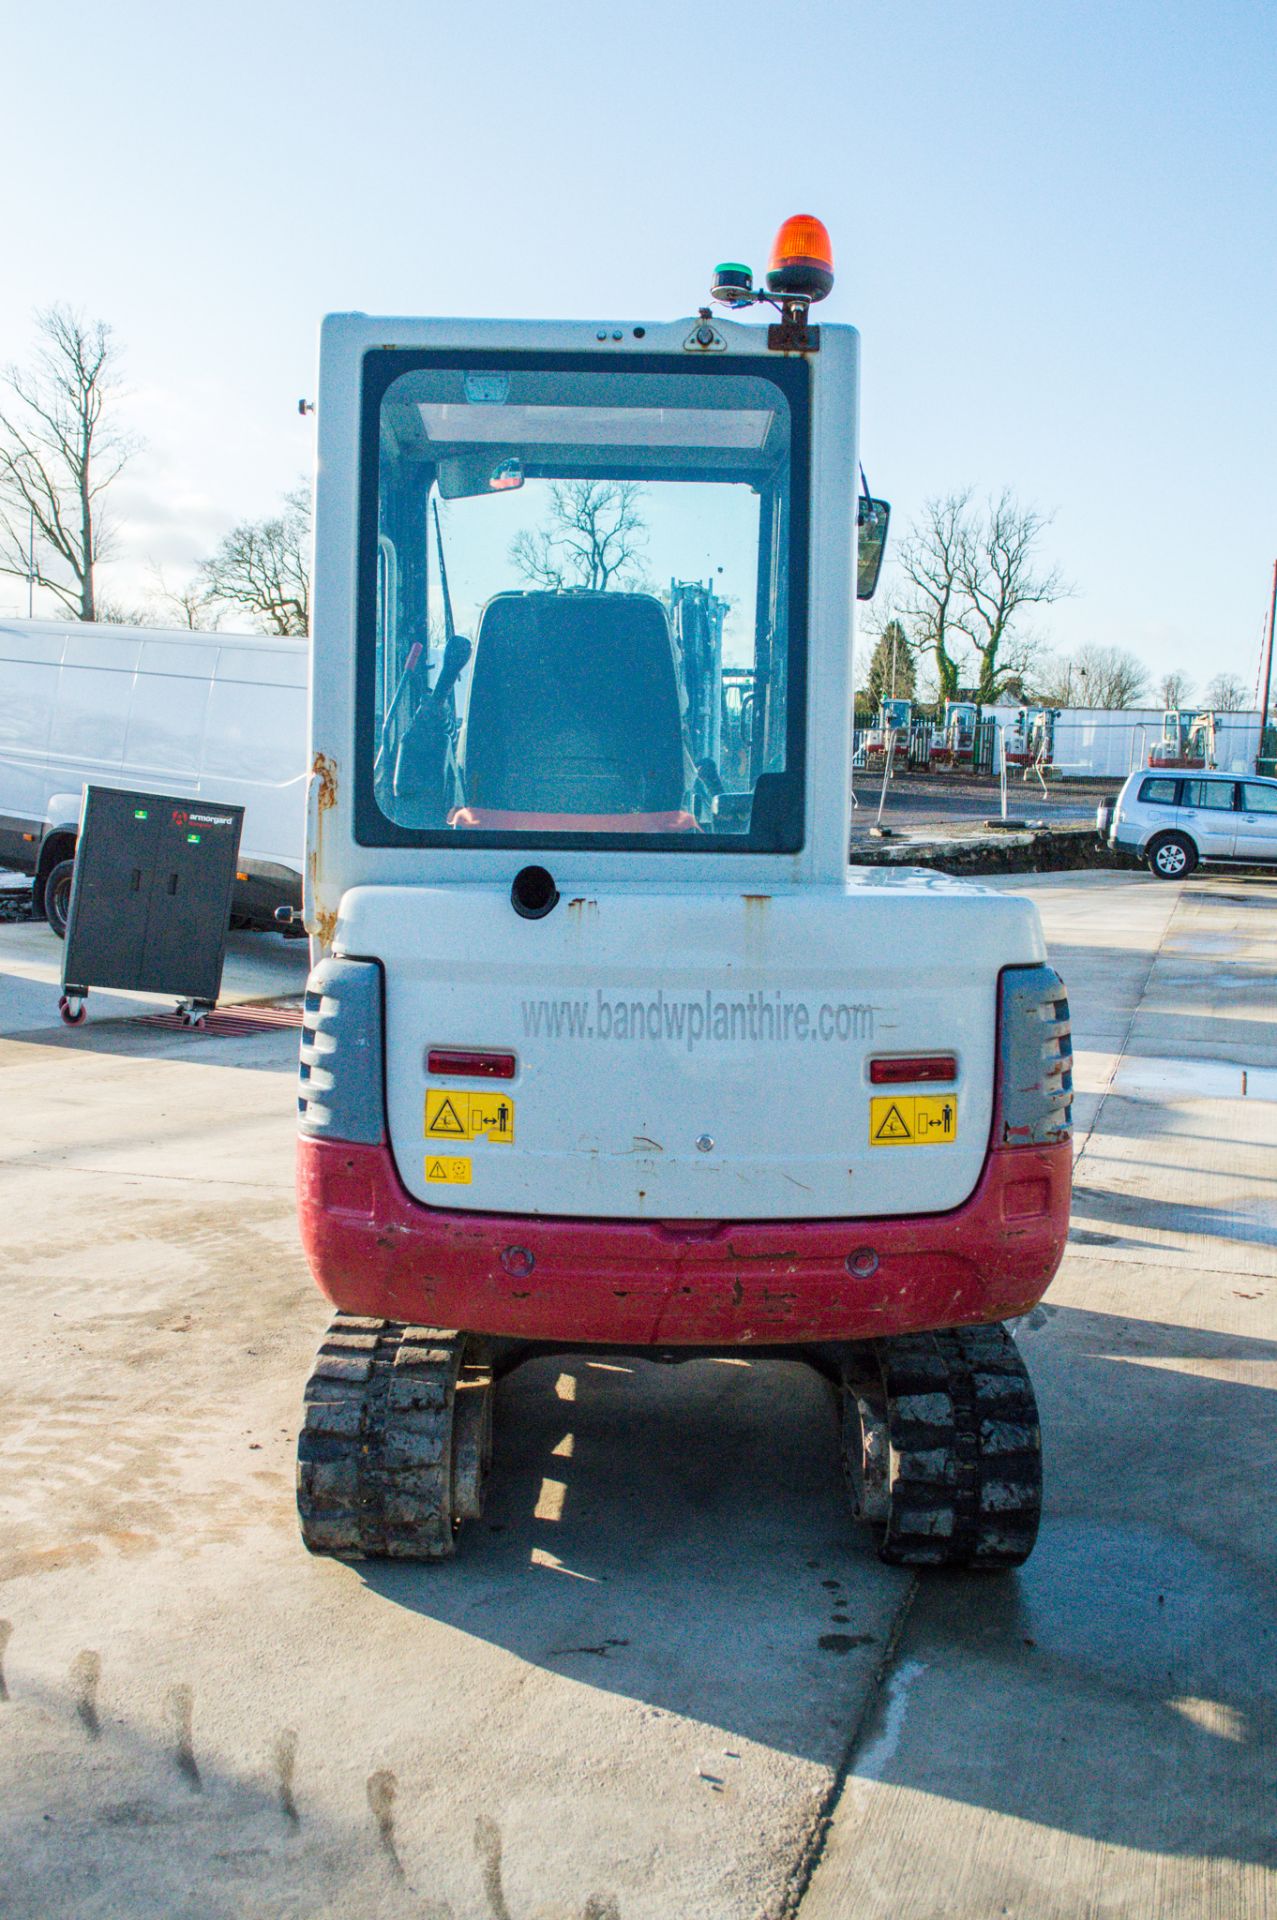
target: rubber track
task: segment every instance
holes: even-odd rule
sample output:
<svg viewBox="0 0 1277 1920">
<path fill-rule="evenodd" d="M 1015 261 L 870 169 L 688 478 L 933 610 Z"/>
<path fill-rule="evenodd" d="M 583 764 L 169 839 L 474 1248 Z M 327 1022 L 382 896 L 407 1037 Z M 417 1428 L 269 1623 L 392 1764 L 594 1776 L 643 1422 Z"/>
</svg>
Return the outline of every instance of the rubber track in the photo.
<svg viewBox="0 0 1277 1920">
<path fill-rule="evenodd" d="M 1033 1548 L 1039 1525 L 1042 1491 L 1041 1438 L 1036 1402 L 1027 1370 L 1006 1327 L 996 1325 L 906 1336 L 874 1344 L 887 1395 L 892 1474 L 891 1510 L 879 1547 L 881 1558 L 896 1564 L 1002 1568 L 1021 1565 Z"/>
<path fill-rule="evenodd" d="M 454 1544 L 451 1447 L 453 1404 L 465 1341 L 457 1332 L 339 1314 L 330 1326 L 305 1389 L 303 1425 L 298 1444 L 297 1500 L 303 1538 L 309 1550 L 349 1560 L 373 1556 L 432 1561 L 452 1554 Z"/>
</svg>

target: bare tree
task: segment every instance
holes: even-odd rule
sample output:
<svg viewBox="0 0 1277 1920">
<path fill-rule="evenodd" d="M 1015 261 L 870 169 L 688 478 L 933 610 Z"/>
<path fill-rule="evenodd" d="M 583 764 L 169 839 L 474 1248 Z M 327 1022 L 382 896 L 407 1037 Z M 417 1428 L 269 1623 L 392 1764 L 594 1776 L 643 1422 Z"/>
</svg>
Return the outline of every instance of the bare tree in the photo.
<svg viewBox="0 0 1277 1920">
<path fill-rule="evenodd" d="M 1211 678 L 1204 691 L 1204 701 L 1209 710 L 1233 712 L 1244 710 L 1248 703 L 1247 689 L 1239 680 L 1224 671 Z"/>
<path fill-rule="evenodd" d="M 915 523 L 901 546 L 898 562 L 905 584 L 902 606 L 915 650 L 934 656 L 939 701 L 955 698 L 960 683 L 959 663 L 949 649 L 954 638 L 965 633 L 961 623 L 962 601 L 960 574 L 966 542 L 971 496 L 970 489 L 927 500 L 921 519 Z"/>
<path fill-rule="evenodd" d="M 515 537 L 508 552 L 511 562 L 531 585 L 554 591 L 573 586 L 600 590 L 633 586 L 642 578 L 641 552 L 646 540 L 646 527 L 638 509 L 644 489 L 636 482 L 578 479 L 551 484 L 548 524 L 535 532 L 525 530 Z"/>
<path fill-rule="evenodd" d="M 254 620 L 259 630 L 284 635 L 306 635 L 310 625 L 310 554 L 311 504 L 308 489 L 299 487 L 285 495 L 281 513 L 260 521 L 240 523 L 225 535 L 216 552 L 200 568 L 196 580 L 205 608 L 224 606 L 243 610 Z"/>
<path fill-rule="evenodd" d="M 1135 655 L 1125 649 L 1086 643 L 1070 656 L 1052 657 L 1040 662 L 1032 678 L 1032 700 L 1044 705 L 1065 708 L 1128 709 L 1144 698 L 1148 687 L 1148 671 Z"/>
<path fill-rule="evenodd" d="M 1186 674 L 1177 669 L 1164 673 L 1157 683 L 1156 690 L 1157 696 L 1163 706 L 1168 709 L 1178 709 L 1186 706 L 1192 696 L 1192 683 Z"/>
<path fill-rule="evenodd" d="M 95 618 L 99 623 L 141 627 L 157 627 L 165 624 L 152 606 L 135 604 L 115 597 L 97 593 L 95 600 Z"/>
<path fill-rule="evenodd" d="M 162 567 L 152 564 L 150 571 L 152 583 L 151 602 L 156 609 L 169 617 L 166 623 L 193 631 L 210 631 L 216 628 L 216 607 L 203 580 L 202 572 L 198 572 L 176 587 L 170 586 Z"/>
<path fill-rule="evenodd" d="M 1118 647 L 1087 643 L 1077 649 L 1070 662 L 1077 696 L 1075 704 L 1096 709 L 1123 710 L 1136 706 L 1148 691 L 1148 672 L 1143 663 L 1131 651 Z"/>
<path fill-rule="evenodd" d="M 36 314 L 40 343 L 32 368 L 8 367 L 0 379 L 0 572 L 27 579 L 51 593 L 65 611 L 86 622 L 98 617 L 95 570 L 110 552 L 110 530 L 102 499 L 140 443 L 114 429 L 107 412 L 119 390 L 118 355 L 110 327 L 100 321 L 90 321 L 67 307 L 55 306 Z"/>
<path fill-rule="evenodd" d="M 1081 688 L 1073 661 L 1066 656 L 1044 654 L 1036 661 L 1026 697 L 1030 703 L 1059 708 L 1067 708 L 1081 705 Z"/>
<path fill-rule="evenodd" d="M 1013 630 L 1026 608 L 1056 602 L 1070 591 L 1057 567 L 1043 572 L 1037 565 L 1036 548 L 1051 517 L 1019 504 L 1008 489 L 990 503 L 986 517 L 967 516 L 960 529 L 957 579 L 963 602 L 959 623 L 980 661 L 975 697 L 984 704 L 993 704 L 1004 691 L 1020 692 L 1037 649 L 1032 636 Z"/>
</svg>

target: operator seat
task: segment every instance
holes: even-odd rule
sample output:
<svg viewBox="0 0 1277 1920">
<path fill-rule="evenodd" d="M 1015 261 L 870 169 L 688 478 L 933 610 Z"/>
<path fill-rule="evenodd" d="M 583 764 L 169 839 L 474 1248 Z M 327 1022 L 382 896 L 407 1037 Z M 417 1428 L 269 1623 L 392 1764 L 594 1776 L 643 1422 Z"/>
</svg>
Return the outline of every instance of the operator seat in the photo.
<svg viewBox="0 0 1277 1920">
<path fill-rule="evenodd" d="M 658 831 L 695 831 L 695 819 L 683 811 L 687 775 L 679 685 L 668 621 L 662 604 L 651 595 L 616 592 L 501 593 L 483 611 L 476 642 L 463 747 L 464 806 L 452 817 L 457 827 L 579 827 Z"/>
</svg>

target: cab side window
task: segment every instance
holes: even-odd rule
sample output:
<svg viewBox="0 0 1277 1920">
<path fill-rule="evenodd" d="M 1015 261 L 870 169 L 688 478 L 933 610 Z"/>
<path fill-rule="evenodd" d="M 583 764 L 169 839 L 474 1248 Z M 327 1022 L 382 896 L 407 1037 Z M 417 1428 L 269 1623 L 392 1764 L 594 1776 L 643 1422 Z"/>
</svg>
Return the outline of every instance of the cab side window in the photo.
<svg viewBox="0 0 1277 1920">
<path fill-rule="evenodd" d="M 1244 812 L 1277 815 L 1277 785 L 1243 782 L 1242 787 L 1241 810 Z"/>
<path fill-rule="evenodd" d="M 1209 810 L 1233 810 L 1234 783 L 1228 781 L 1193 779 L 1183 782 L 1183 796 L 1181 804 L 1185 807 Z"/>
<path fill-rule="evenodd" d="M 1175 805 L 1179 783 L 1177 780 L 1168 778 L 1151 778 L 1144 781 L 1140 789 L 1139 796 L 1141 802 L 1154 804 Z"/>
</svg>

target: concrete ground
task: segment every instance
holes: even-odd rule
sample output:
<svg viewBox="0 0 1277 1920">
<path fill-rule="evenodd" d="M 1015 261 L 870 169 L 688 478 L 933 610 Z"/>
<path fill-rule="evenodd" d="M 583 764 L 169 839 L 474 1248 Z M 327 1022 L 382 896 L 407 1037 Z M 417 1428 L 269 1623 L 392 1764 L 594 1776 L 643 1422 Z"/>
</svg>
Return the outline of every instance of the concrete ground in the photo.
<svg viewBox="0 0 1277 1920">
<path fill-rule="evenodd" d="M 803 1920 L 931 1920 L 935 1917 L 1259 1916 L 1277 1912 L 1277 1609 L 1273 1575 L 1277 1532 L 1277 884 L 1208 879 L 1176 890 L 1140 876 L 1090 874 L 1033 880 L 1054 957 L 1070 985 L 1081 1088 L 1071 1249 L 1045 1303 L 1018 1331 L 1042 1404 L 1048 1497 L 1042 1538 L 1027 1568 L 1009 1580 L 923 1579 L 916 1584 L 881 1692 L 851 1754 L 801 1909 Z"/>
<path fill-rule="evenodd" d="M 1019 1331 L 1043 1401 L 1048 1497 L 1042 1543 L 1022 1574 L 971 1580 L 884 1569 L 846 1515 L 827 1388 L 786 1363 L 652 1365 L 574 1358 L 528 1365 L 501 1387 L 496 1478 L 484 1520 L 442 1568 L 347 1567 L 307 1558 L 297 1541 L 290 1484 L 300 1388 L 326 1317 L 295 1243 L 291 1191 L 293 1034 L 223 1038 L 98 1017 L 74 1033 L 56 1025 L 52 937 L 40 926 L 0 928 L 0 1204 L 9 1223 L 0 1253 L 4 1327 L 0 1560 L 0 1910 L 19 1916 L 306 1916 L 441 1920 L 707 1920 L 1137 1916 L 1277 1914 L 1277 1779 L 1273 1741 L 1277 1331 L 1277 886 L 1230 878 L 1169 887 L 1136 873 L 1004 882 L 1034 894 L 1073 996 L 1080 1087 L 1077 1208 L 1069 1255 L 1047 1302 Z M 258 996 L 297 986 L 305 949 L 239 935 Z"/>
</svg>

